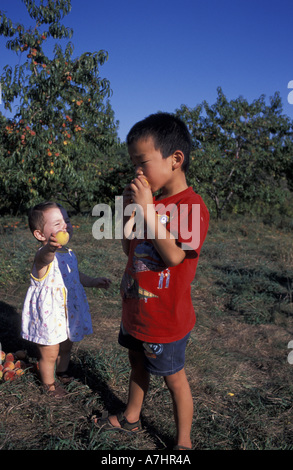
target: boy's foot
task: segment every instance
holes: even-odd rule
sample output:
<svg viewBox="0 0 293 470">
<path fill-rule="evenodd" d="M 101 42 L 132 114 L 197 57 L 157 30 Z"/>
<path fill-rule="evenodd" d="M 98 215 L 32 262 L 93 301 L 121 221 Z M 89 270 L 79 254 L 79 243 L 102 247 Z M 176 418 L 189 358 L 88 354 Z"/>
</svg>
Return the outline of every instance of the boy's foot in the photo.
<svg viewBox="0 0 293 470">
<path fill-rule="evenodd" d="M 123 431 L 129 433 L 138 432 L 142 430 L 141 422 L 139 420 L 133 423 L 129 423 L 122 412 L 118 413 L 116 417 L 118 425 L 112 424 L 109 418 L 108 412 L 103 412 L 102 417 L 98 418 L 95 416 L 92 417 L 92 420 L 96 426 L 100 429 L 107 430 Z"/>
<path fill-rule="evenodd" d="M 173 448 L 173 450 L 192 450 L 192 448 L 190 447 L 188 447 L 180 445 L 175 445 Z"/>
</svg>

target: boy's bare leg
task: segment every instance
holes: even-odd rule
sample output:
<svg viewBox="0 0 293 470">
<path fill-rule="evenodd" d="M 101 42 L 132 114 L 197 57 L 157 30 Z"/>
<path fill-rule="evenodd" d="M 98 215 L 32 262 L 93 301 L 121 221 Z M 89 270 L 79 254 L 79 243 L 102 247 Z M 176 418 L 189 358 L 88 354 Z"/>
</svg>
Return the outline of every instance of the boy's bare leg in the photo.
<svg viewBox="0 0 293 470">
<path fill-rule="evenodd" d="M 129 351 L 129 358 L 131 366 L 131 371 L 129 383 L 129 390 L 128 401 L 126 409 L 124 415 L 128 422 L 133 423 L 139 420 L 141 411 L 142 405 L 148 389 L 149 385 L 150 374 L 145 370 L 143 361 L 144 353 Z M 110 416 L 109 419 L 112 425 L 116 426 L 120 426 L 116 416 Z"/>
<path fill-rule="evenodd" d="M 189 384 L 184 369 L 172 375 L 164 377 L 167 386 L 171 394 L 173 402 L 174 417 L 177 430 L 177 444 L 190 448 L 192 447 L 191 438 L 190 438 L 193 415 L 193 400 Z"/>
<path fill-rule="evenodd" d="M 139 420 L 142 406 L 147 392 L 149 387 L 150 375 L 146 370 L 144 366 L 144 353 L 139 352 L 129 351 L 129 358 L 132 370 L 130 375 L 129 388 L 128 404 L 124 414 L 126 418 L 129 422 L 135 422 Z"/>
</svg>

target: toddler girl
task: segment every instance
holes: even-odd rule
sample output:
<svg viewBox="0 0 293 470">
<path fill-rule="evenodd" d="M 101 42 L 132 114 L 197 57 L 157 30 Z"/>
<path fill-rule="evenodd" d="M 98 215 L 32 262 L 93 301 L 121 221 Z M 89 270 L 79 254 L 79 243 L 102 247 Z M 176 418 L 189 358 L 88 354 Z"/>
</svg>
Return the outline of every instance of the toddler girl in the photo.
<svg viewBox="0 0 293 470">
<path fill-rule="evenodd" d="M 29 226 L 35 238 L 41 242 L 42 246 L 36 253 L 31 274 L 31 283 L 26 296 L 22 313 L 22 337 L 37 344 L 40 356 L 39 363 L 39 372 L 45 391 L 51 396 L 58 398 L 65 396 L 68 392 L 55 382 L 55 366 L 57 377 L 64 382 L 69 379 L 67 371 L 69 365 L 72 342 L 80 341 L 84 336 L 93 333 L 88 304 L 84 287 L 108 288 L 111 281 L 105 278 L 92 278 L 78 271 L 78 263 L 73 251 L 60 245 L 55 237 L 58 231 L 68 232 L 70 240 L 73 229 L 66 211 L 62 206 L 53 202 L 44 202 L 35 206 L 29 213 Z"/>
</svg>

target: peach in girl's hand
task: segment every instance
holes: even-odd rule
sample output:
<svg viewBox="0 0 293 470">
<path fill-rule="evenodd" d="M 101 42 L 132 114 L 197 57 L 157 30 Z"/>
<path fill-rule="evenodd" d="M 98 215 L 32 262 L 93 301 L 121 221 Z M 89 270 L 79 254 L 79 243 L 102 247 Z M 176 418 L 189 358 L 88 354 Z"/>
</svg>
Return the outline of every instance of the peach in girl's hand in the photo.
<svg viewBox="0 0 293 470">
<path fill-rule="evenodd" d="M 69 236 L 68 232 L 60 231 L 54 236 L 59 244 L 62 245 L 62 246 L 67 244 L 69 240 Z"/>
</svg>

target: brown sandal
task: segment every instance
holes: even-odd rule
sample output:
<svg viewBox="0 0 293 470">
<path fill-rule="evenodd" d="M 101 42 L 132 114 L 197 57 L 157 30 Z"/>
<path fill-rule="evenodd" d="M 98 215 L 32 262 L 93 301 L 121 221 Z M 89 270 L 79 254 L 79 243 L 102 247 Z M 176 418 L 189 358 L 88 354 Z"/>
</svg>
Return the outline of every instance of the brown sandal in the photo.
<svg viewBox="0 0 293 470">
<path fill-rule="evenodd" d="M 45 393 L 50 397 L 57 398 L 63 398 L 67 396 L 68 394 L 68 392 L 55 382 L 51 384 L 45 384 L 43 385 Z M 53 386 L 54 386 L 54 389 L 52 390 L 49 389 Z"/>
<path fill-rule="evenodd" d="M 56 372 L 56 375 L 59 381 L 64 384 L 68 384 L 72 382 L 75 378 L 67 373 L 67 371 L 63 372 Z"/>
<path fill-rule="evenodd" d="M 127 433 L 134 433 L 142 431 L 141 421 L 139 419 L 137 422 L 131 423 L 127 420 L 122 412 L 118 413 L 116 416 L 120 426 L 115 426 L 110 422 L 108 412 L 103 412 L 102 417 L 98 418 L 95 415 L 91 418 L 96 427 L 102 430 L 109 431 L 113 430 L 114 431 L 123 431 Z"/>
<path fill-rule="evenodd" d="M 173 450 L 192 450 L 192 448 L 187 447 L 180 445 L 175 445 L 173 448 Z"/>
</svg>

